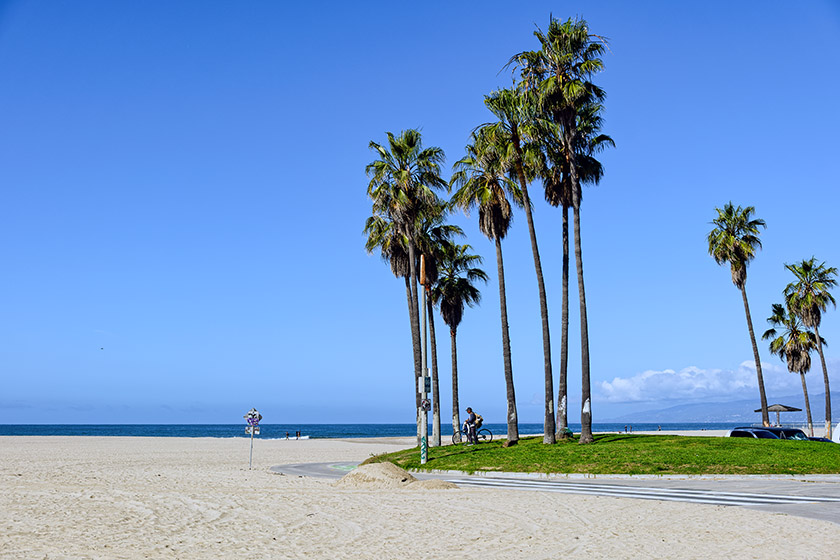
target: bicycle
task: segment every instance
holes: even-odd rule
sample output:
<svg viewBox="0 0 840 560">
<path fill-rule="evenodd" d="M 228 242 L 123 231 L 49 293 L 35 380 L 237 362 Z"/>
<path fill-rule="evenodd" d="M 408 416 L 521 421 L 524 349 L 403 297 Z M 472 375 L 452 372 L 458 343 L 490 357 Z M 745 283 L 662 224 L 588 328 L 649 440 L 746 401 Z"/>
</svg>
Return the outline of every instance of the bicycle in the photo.
<svg viewBox="0 0 840 560">
<path fill-rule="evenodd" d="M 482 428 L 476 431 L 476 438 L 478 443 L 488 443 L 492 441 L 493 435 L 489 429 L 485 428 Z M 467 432 L 462 429 L 452 435 L 452 444 L 458 444 L 467 441 Z"/>
</svg>

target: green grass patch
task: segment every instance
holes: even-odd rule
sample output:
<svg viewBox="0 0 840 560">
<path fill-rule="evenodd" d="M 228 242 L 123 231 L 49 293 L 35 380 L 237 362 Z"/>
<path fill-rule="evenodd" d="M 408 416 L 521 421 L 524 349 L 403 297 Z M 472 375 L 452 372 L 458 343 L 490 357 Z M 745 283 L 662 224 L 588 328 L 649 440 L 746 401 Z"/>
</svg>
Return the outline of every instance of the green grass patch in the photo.
<svg viewBox="0 0 840 560">
<path fill-rule="evenodd" d="M 828 443 L 717 437 L 694 437 L 663 435 L 603 434 L 595 436 L 595 443 L 588 445 L 579 445 L 577 437 L 552 445 L 543 445 L 541 437 L 522 438 L 517 446 L 502 448 L 503 441 L 468 446 L 458 445 L 430 448 L 427 463 L 421 466 L 418 448 L 372 457 L 365 463 L 389 461 L 407 469 L 452 470 L 470 472 L 582 473 L 593 474 L 684 474 L 705 475 L 728 474 L 840 474 L 840 445 Z"/>
</svg>

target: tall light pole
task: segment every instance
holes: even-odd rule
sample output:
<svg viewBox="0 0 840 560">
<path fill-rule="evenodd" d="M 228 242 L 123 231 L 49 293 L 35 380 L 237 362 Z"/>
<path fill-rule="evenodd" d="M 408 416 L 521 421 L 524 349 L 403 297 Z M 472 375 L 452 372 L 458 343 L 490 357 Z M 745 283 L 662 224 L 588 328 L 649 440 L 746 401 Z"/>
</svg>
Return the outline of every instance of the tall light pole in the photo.
<svg viewBox="0 0 840 560">
<path fill-rule="evenodd" d="M 428 413 L 430 401 L 428 399 L 428 389 L 427 347 L 427 320 L 425 259 L 421 253 L 420 272 L 420 279 L 422 290 L 422 309 L 423 307 L 421 338 L 422 339 L 421 370 L 421 377 L 418 381 L 420 385 L 418 389 L 422 396 L 420 405 L 421 427 L 421 444 L 420 451 L 421 455 L 420 460 L 421 464 L 427 463 L 428 447 Z"/>
</svg>

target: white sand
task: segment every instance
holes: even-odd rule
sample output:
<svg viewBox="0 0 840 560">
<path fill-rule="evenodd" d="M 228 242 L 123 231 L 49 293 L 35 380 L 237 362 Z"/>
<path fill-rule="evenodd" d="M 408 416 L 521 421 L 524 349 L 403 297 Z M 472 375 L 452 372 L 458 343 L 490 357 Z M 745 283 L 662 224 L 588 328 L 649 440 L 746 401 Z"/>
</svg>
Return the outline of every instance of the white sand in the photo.
<svg viewBox="0 0 840 560">
<path fill-rule="evenodd" d="M 248 440 L 239 439 L 34 437 L 0 437 L 0 559 L 138 558 L 207 559 L 282 558 L 483 558 L 836 558 L 840 547 L 840 531 L 835 524 L 732 507 L 484 489 L 422 489 L 343 486 L 328 481 L 271 474 L 268 467 L 284 463 L 365 460 L 370 455 L 409 446 L 413 440 L 259 440 L 255 443 L 254 470 L 248 471 Z"/>
</svg>

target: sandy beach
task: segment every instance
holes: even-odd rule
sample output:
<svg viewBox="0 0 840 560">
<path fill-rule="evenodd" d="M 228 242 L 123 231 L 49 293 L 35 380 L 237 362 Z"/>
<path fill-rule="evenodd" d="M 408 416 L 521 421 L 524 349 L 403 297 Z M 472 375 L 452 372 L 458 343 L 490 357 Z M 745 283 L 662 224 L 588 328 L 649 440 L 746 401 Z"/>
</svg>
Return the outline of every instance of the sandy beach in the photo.
<svg viewBox="0 0 840 560">
<path fill-rule="evenodd" d="M 484 489 L 388 489 L 338 486 L 332 481 L 272 474 L 268 467 L 285 463 L 355 461 L 411 445 L 411 438 L 352 440 L 256 440 L 253 470 L 248 470 L 248 439 L 77 437 L 0 437 L 0 559 L 91 559 L 156 558 L 191 559 L 248 558 L 578 558 L 833 558 L 840 546 L 840 528 L 832 523 L 733 507 Z"/>
</svg>

